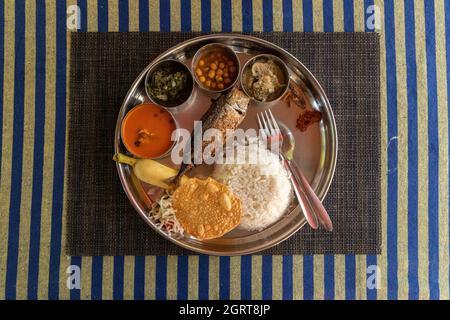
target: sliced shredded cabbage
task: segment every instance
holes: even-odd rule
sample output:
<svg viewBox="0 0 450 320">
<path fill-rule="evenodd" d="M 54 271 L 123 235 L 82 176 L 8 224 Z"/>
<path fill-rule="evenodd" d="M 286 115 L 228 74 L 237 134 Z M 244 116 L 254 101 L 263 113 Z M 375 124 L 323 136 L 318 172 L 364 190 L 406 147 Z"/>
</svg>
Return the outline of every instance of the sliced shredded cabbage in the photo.
<svg viewBox="0 0 450 320">
<path fill-rule="evenodd" d="M 173 203 L 172 194 L 166 190 L 166 193 L 157 201 L 153 203 L 149 213 L 155 224 L 159 229 L 166 231 L 168 235 L 174 237 L 179 238 L 183 237 L 184 233 L 184 229 L 180 224 L 176 217 L 176 211 L 173 207 Z"/>
</svg>

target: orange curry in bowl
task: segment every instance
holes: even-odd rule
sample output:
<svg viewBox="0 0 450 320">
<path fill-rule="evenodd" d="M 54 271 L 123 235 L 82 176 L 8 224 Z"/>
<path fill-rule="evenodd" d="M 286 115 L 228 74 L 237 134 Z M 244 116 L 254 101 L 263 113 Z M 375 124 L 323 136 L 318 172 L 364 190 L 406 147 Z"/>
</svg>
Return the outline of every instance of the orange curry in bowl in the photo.
<svg viewBox="0 0 450 320">
<path fill-rule="evenodd" d="M 174 118 L 171 113 L 159 106 L 154 104 L 147 103 L 138 105 L 131 109 L 126 115 L 122 123 L 121 134 L 122 140 L 127 150 L 135 156 L 141 158 L 158 158 L 163 156 L 168 153 L 176 142 L 171 140 L 171 135 L 176 128 L 176 124 Z"/>
</svg>

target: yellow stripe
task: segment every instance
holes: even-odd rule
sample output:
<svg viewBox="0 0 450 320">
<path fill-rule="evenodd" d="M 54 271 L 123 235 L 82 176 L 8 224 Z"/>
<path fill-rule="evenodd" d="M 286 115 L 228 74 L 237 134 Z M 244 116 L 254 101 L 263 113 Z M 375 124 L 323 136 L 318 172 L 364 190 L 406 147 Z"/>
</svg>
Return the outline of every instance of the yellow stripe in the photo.
<svg viewBox="0 0 450 320">
<path fill-rule="evenodd" d="M 108 31 L 111 32 L 115 32 L 119 31 L 119 17 L 118 19 L 119 14 L 118 5 L 118 1 L 116 0 L 108 0 Z"/>
<path fill-rule="evenodd" d="M 0 299 L 3 300 L 5 296 L 5 286 L 6 272 L 9 216 L 10 196 L 11 170 L 13 133 L 14 99 L 13 97 L 14 91 L 14 59 L 15 55 L 14 48 L 15 39 L 14 36 L 15 28 L 14 21 L 15 15 L 14 2 L 6 1 L 4 10 L 5 14 L 5 19 L 4 26 L 5 30 L 4 43 L 4 64 L 3 113 L 2 140 L 2 149 L 0 189 L 0 259 Z"/>
<path fill-rule="evenodd" d="M 283 31 L 283 18 L 284 20 L 283 14 L 282 1 L 273 1 L 273 31 L 277 32 L 278 31 Z"/>
<path fill-rule="evenodd" d="M 252 8 L 253 18 L 253 31 L 257 32 L 263 30 L 263 13 L 262 0 L 256 0 L 254 1 L 253 2 Z"/>
<path fill-rule="evenodd" d="M 314 255 L 314 299 L 317 300 L 323 300 L 324 296 L 324 256 L 322 255 Z"/>
<path fill-rule="evenodd" d="M 150 31 L 160 31 L 160 12 L 159 1 L 149 1 L 149 27 Z"/>
<path fill-rule="evenodd" d="M 364 5 L 364 1 L 360 1 L 358 0 L 353 2 L 354 16 L 354 28 L 355 32 L 364 32 L 365 30 L 365 18 Z"/>
<path fill-rule="evenodd" d="M 192 0 L 191 3 L 191 27 L 192 31 L 197 32 L 201 31 L 201 0 Z"/>
<path fill-rule="evenodd" d="M 418 243 L 419 249 L 418 270 L 419 268 L 419 285 L 420 291 L 419 298 L 424 299 L 429 299 L 428 272 L 428 178 L 428 135 L 427 88 L 427 72 L 426 59 L 425 36 L 424 5 L 423 1 L 415 1 L 416 50 L 417 58 L 418 115 L 420 116 L 418 123 L 418 181 L 419 185 L 418 188 L 419 192 L 418 197 L 419 202 L 418 213 L 418 236 L 420 240 Z"/>
<path fill-rule="evenodd" d="M 31 84 L 24 87 L 24 116 L 22 178 L 21 195 L 19 237 L 17 274 L 16 299 L 26 299 L 27 295 L 28 259 L 29 248 L 30 224 L 32 189 L 33 175 L 34 132 L 35 108 L 34 109 L 35 101 L 34 97 L 35 89 L 35 43 L 35 14 L 26 14 L 25 19 L 25 83 Z M 25 2 L 26 12 L 35 12 L 35 2 Z"/>
<path fill-rule="evenodd" d="M 292 14 L 293 18 L 293 31 L 298 32 L 304 31 L 303 30 L 303 11 L 302 0 L 293 0 L 292 2 L 293 10 Z"/>
<path fill-rule="evenodd" d="M 366 256 L 364 255 L 356 255 L 355 262 L 356 262 L 355 275 L 355 279 L 356 299 L 359 300 L 365 300 L 367 296 L 366 285 Z"/>
<path fill-rule="evenodd" d="M 440 300 L 449 300 L 449 294 L 449 235 L 448 206 L 449 200 L 448 196 L 449 184 L 448 178 L 449 174 L 448 169 L 448 146 L 449 142 L 448 131 L 447 81 L 446 74 L 447 70 L 450 66 L 446 65 L 445 55 L 450 53 L 446 53 L 445 44 L 445 10 L 443 1 L 436 1 L 435 6 L 436 50 L 438 108 L 439 147 L 439 181 L 439 267 L 440 289 Z"/>
<path fill-rule="evenodd" d="M 98 16 L 97 1 L 87 1 L 87 16 L 88 20 L 87 25 L 87 31 L 91 32 L 98 31 L 98 22 L 97 20 Z"/>
<path fill-rule="evenodd" d="M 232 31 L 237 32 L 242 32 L 242 10 L 241 1 L 232 1 L 231 5 L 232 7 Z"/>
<path fill-rule="evenodd" d="M 230 260 L 230 299 L 233 300 L 240 299 L 241 297 L 240 291 L 241 277 L 241 257 L 231 257 Z"/>
<path fill-rule="evenodd" d="M 44 174 L 43 179 L 42 207 L 41 218 L 41 232 L 39 262 L 39 276 L 38 299 L 48 299 L 48 294 L 49 264 L 52 202 L 53 186 L 54 143 L 55 123 L 55 88 L 56 82 L 55 78 L 56 72 L 56 59 L 55 55 L 56 47 L 56 13 L 55 2 L 46 1 L 46 89 L 45 100 L 46 98 L 45 109 L 45 136 L 43 170 Z"/>
<path fill-rule="evenodd" d="M 114 257 L 110 256 L 105 256 L 103 259 L 103 268 L 102 289 L 102 299 L 105 300 L 112 300 L 113 298 L 113 285 L 114 263 Z"/>
<path fill-rule="evenodd" d="M 191 300 L 197 300 L 198 298 L 199 284 L 198 278 L 199 266 L 199 257 L 197 256 L 189 256 L 188 261 L 188 299 Z"/>
<path fill-rule="evenodd" d="M 335 299 L 338 300 L 344 300 L 345 298 L 345 256 L 343 255 L 335 255 L 335 271 L 334 275 L 335 287 Z"/>
<path fill-rule="evenodd" d="M 323 1 L 321 0 L 317 0 L 312 2 L 313 8 L 313 30 L 316 31 L 323 31 L 323 24 L 324 26 L 323 17 Z"/>
<path fill-rule="evenodd" d="M 222 29 L 221 10 L 221 1 L 219 0 L 212 0 L 211 3 L 211 28 L 212 32 L 220 32 Z"/>
<path fill-rule="evenodd" d="M 124 291 L 123 293 L 124 299 L 133 299 L 134 297 L 134 275 L 135 261 L 135 257 L 133 256 L 125 256 L 124 259 L 124 278 L 123 276 L 124 281 L 123 288 L 124 286 Z"/>
<path fill-rule="evenodd" d="M 258 255 L 256 256 L 252 256 L 252 275 L 251 273 L 252 280 L 251 278 L 252 284 L 252 299 L 255 300 L 261 300 L 262 298 L 262 256 Z"/>
<path fill-rule="evenodd" d="M 177 274 L 178 260 L 177 256 L 172 255 L 167 257 L 167 299 L 172 300 L 176 300 L 177 298 Z"/>
<path fill-rule="evenodd" d="M 144 295 L 145 299 L 149 299 L 151 300 L 155 299 L 155 291 L 156 269 L 156 257 L 154 256 L 146 256 L 145 259 L 145 274 L 144 272 L 145 282 Z"/>
<path fill-rule="evenodd" d="M 303 299 L 303 257 L 300 255 L 294 255 L 293 258 L 293 299 L 298 300 Z"/>
<path fill-rule="evenodd" d="M 177 0 L 176 1 L 172 0 L 170 3 L 170 30 L 175 32 L 177 31 L 181 31 L 181 17 L 180 13 L 181 11 L 180 6 L 180 2 L 181 1 Z"/>
<path fill-rule="evenodd" d="M 282 298 L 283 286 L 283 275 L 282 260 L 282 256 L 278 255 L 272 257 L 272 295 L 274 300 L 281 300 Z"/>
<path fill-rule="evenodd" d="M 133 32 L 134 31 L 139 31 L 139 1 L 135 0 L 131 0 L 130 2 L 129 0 L 129 31 Z"/>
<path fill-rule="evenodd" d="M 218 300 L 219 298 L 219 291 L 220 285 L 219 276 L 220 272 L 219 261 L 219 257 L 211 256 L 209 258 L 209 299 L 214 300 Z"/>
<path fill-rule="evenodd" d="M 344 7 L 343 0 L 334 0 L 333 3 L 333 15 L 334 31 L 337 32 L 343 32 L 344 30 Z"/>
<path fill-rule="evenodd" d="M 381 280 L 381 287 L 377 292 L 377 299 L 387 299 L 387 246 L 386 242 L 387 218 L 387 156 L 387 116 L 386 77 L 386 69 L 385 32 L 384 28 L 380 32 L 380 99 L 381 135 L 381 213 L 382 235 L 382 254 L 377 259 L 377 263 L 380 268 Z M 375 0 L 375 4 L 380 10 L 380 18 L 381 26 L 384 26 L 384 2 L 383 0 Z"/>
<path fill-rule="evenodd" d="M 91 298 L 91 288 L 92 266 L 92 257 L 88 256 L 84 256 L 82 259 L 81 274 L 81 287 L 80 298 L 86 300 L 90 300 Z M 59 280 L 63 282 L 63 279 Z"/>
<path fill-rule="evenodd" d="M 398 129 L 398 159 L 397 170 L 398 180 L 397 227 L 398 276 L 398 299 L 407 299 L 408 295 L 408 231 L 405 224 L 408 220 L 408 123 L 408 111 L 406 85 L 406 61 L 404 11 L 404 5 L 403 1 L 398 1 L 394 3 L 395 28 L 396 32 L 395 39 L 396 45 L 397 87 L 397 107 L 398 119 L 397 123 Z"/>
</svg>

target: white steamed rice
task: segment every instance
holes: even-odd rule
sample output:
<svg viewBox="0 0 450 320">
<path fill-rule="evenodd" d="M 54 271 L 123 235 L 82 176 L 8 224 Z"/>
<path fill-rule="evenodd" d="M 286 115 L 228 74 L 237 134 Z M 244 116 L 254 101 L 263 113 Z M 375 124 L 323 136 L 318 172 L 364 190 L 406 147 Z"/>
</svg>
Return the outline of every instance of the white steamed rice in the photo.
<svg viewBox="0 0 450 320">
<path fill-rule="evenodd" d="M 240 228 L 252 231 L 258 231 L 269 226 L 281 218 L 291 202 L 292 187 L 284 167 L 277 155 L 264 148 L 257 148 L 257 143 L 250 143 L 250 146 L 241 146 L 238 148 L 243 148 L 246 158 L 245 164 L 216 164 L 212 173 L 212 177 L 228 186 L 240 199 L 242 204 L 243 214 L 241 221 Z M 253 156 L 259 160 L 256 164 L 251 164 L 249 160 Z"/>
</svg>

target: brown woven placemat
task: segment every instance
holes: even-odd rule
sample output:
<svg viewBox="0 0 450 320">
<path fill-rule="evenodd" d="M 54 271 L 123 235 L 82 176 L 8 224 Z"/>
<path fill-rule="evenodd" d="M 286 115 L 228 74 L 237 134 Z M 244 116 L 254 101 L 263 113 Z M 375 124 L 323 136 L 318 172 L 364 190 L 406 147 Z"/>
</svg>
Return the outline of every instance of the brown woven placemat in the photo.
<svg viewBox="0 0 450 320">
<path fill-rule="evenodd" d="M 70 107 L 68 153 L 67 238 L 66 250 L 69 255 L 149 255 L 194 254 L 189 251 L 182 249 L 161 237 L 142 221 L 132 207 L 122 189 L 112 158 L 116 118 L 121 104 L 130 86 L 145 66 L 161 52 L 187 39 L 201 34 L 195 33 L 154 33 L 73 33 L 71 37 L 70 82 Z M 307 226 L 284 242 L 262 253 L 265 254 L 380 254 L 381 246 L 380 156 L 379 56 L 379 36 L 373 33 L 252 33 L 252 35 L 266 39 L 282 47 L 293 54 L 311 70 L 326 91 L 336 118 L 339 143 L 337 167 L 332 185 L 324 202 L 334 223 L 334 232 L 313 231 Z"/>
</svg>

